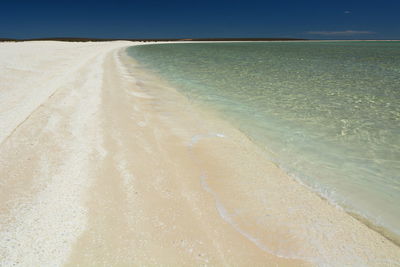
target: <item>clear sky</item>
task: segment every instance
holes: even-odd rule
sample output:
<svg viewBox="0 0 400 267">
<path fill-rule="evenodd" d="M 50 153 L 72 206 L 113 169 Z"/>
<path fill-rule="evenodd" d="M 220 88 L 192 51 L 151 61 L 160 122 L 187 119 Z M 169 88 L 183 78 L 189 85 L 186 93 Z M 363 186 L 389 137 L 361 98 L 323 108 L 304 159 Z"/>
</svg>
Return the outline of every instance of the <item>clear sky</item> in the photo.
<svg viewBox="0 0 400 267">
<path fill-rule="evenodd" d="M 359 1 L 349 0 L 317 0 L 304 1 L 286 0 L 265 1 L 251 0 L 202 0 L 190 1 L 172 0 L 160 1 L 152 0 L 130 1 L 66 1 L 62 0 L 44 1 L 26 1 L 0 0 L 0 38 L 76 37 L 107 38 L 196 38 L 219 37 L 285 37 L 319 39 L 400 39 L 400 0 L 382 0 L 378 1 L 370 0 Z"/>
</svg>

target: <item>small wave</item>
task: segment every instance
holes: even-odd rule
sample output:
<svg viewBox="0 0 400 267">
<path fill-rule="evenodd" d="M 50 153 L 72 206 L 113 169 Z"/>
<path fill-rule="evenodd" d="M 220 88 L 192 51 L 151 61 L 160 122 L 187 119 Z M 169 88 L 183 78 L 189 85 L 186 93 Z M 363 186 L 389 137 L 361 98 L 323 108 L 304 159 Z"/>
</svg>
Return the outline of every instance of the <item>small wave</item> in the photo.
<svg viewBox="0 0 400 267">
<path fill-rule="evenodd" d="M 195 145 L 200 141 L 204 139 L 215 138 L 213 137 L 221 138 L 225 138 L 225 135 L 221 133 L 211 133 L 207 134 L 200 134 L 192 136 L 191 140 L 189 144 L 189 147 L 193 147 Z"/>
</svg>

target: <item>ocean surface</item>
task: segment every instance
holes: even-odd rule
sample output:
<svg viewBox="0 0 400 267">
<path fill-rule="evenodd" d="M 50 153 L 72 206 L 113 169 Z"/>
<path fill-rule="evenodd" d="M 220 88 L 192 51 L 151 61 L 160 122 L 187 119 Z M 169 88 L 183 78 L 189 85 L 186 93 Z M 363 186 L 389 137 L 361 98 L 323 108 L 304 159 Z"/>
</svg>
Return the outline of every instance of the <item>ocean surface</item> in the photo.
<svg viewBox="0 0 400 267">
<path fill-rule="evenodd" d="M 129 47 L 127 52 L 144 68 L 159 76 L 173 86 L 191 101 L 203 108 L 212 110 L 243 132 L 254 142 L 265 149 L 266 155 L 288 173 L 333 203 L 338 205 L 399 244 L 400 238 L 400 42 L 275 42 L 158 44 Z"/>
</svg>

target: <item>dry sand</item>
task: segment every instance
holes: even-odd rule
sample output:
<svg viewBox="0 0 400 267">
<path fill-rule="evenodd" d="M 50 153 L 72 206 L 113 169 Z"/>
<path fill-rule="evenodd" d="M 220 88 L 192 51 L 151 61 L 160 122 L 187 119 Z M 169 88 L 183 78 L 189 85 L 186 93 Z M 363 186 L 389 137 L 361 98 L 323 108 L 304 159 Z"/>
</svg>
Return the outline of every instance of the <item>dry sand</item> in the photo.
<svg viewBox="0 0 400 267">
<path fill-rule="evenodd" d="M 122 42 L 95 43 L 32 42 L 0 43 L 0 266 L 155 266 L 195 266 L 199 265 L 224 266 L 400 266 L 400 251 L 398 247 L 341 210 L 331 205 L 288 176 L 276 166 L 269 162 L 260 150 L 240 132 L 212 114 L 201 111 L 165 83 L 147 73 L 125 55 L 123 48 L 136 43 Z"/>
</svg>

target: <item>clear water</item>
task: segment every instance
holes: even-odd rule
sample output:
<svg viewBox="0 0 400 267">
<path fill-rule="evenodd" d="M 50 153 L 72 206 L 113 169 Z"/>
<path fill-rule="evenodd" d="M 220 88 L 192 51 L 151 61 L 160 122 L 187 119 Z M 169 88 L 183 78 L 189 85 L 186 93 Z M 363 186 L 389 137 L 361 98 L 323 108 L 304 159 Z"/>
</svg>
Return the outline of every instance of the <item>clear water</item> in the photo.
<svg viewBox="0 0 400 267">
<path fill-rule="evenodd" d="M 327 198 L 376 226 L 393 240 L 399 241 L 400 233 L 400 42 L 276 42 L 258 43 L 245 43 L 160 44 L 130 47 L 127 52 L 146 68 L 150 69 L 171 83 L 192 101 L 214 110 L 246 134 L 257 144 L 264 147 L 271 159 L 291 174 Z"/>
</svg>

